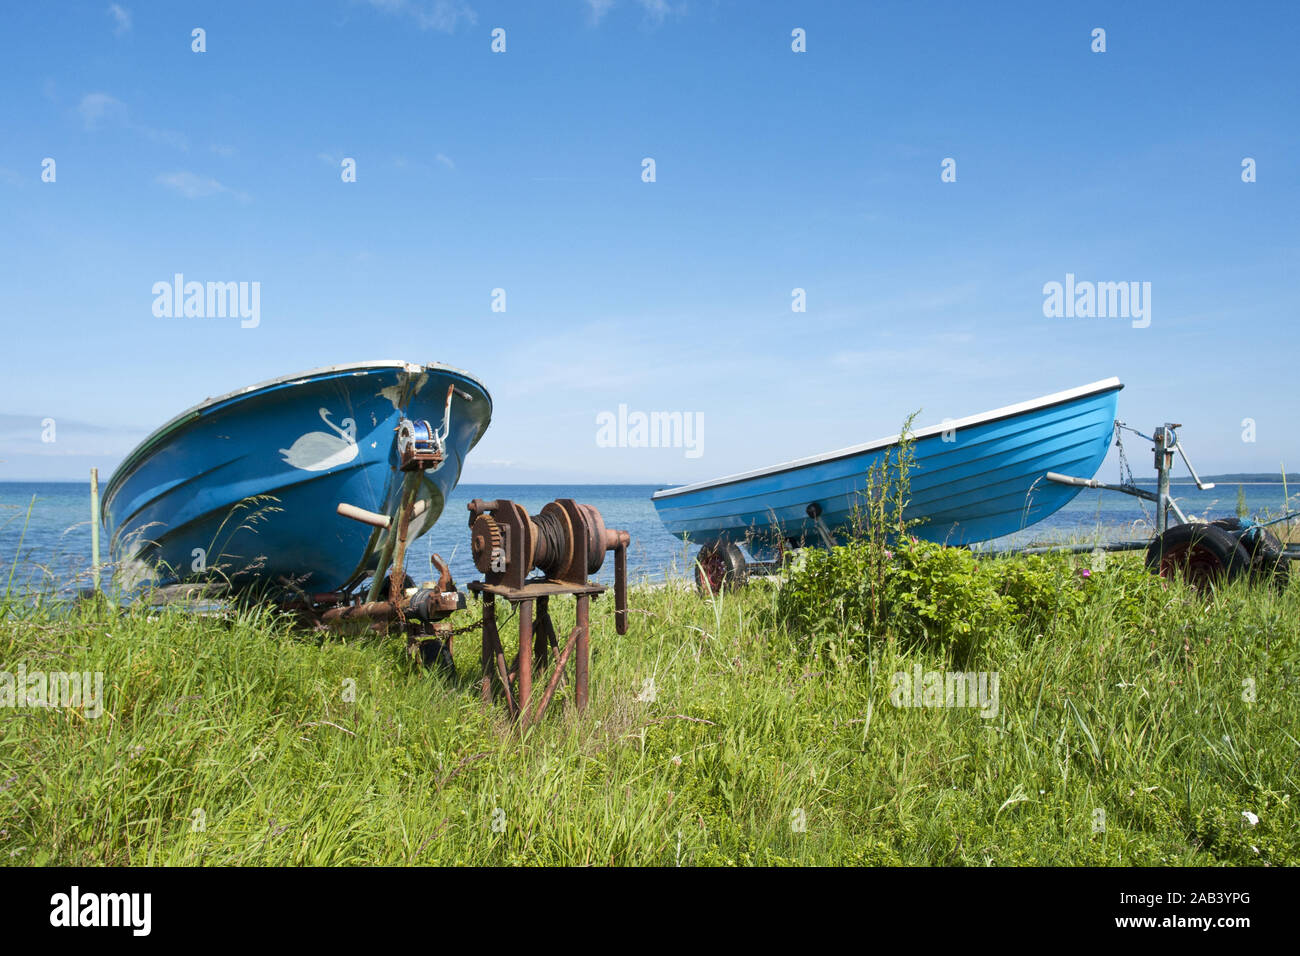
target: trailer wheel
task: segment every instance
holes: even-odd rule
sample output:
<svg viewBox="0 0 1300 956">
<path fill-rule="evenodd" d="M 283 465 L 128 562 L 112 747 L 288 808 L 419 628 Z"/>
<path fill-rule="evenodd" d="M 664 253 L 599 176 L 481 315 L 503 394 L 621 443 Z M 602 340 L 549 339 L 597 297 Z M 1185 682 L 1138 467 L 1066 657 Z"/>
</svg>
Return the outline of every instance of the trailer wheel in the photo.
<svg viewBox="0 0 1300 956">
<path fill-rule="evenodd" d="M 1145 564 L 1148 570 L 1165 578 L 1180 576 L 1188 583 L 1200 590 L 1206 590 L 1214 585 L 1232 580 L 1249 570 L 1251 566 L 1250 553 L 1243 544 L 1223 528 L 1208 524 L 1185 523 L 1171 527 L 1150 544 L 1146 552 Z"/>
<path fill-rule="evenodd" d="M 1251 558 L 1251 574 L 1253 579 L 1269 581 L 1282 589 L 1286 588 L 1289 578 L 1289 561 L 1282 555 L 1285 549 L 1281 540 L 1265 527 L 1243 523 L 1240 518 L 1230 517 L 1211 522 L 1214 526 L 1222 528 L 1236 536 Z"/>
<path fill-rule="evenodd" d="M 1257 562 L 1264 558 L 1273 559 L 1281 555 L 1284 549 L 1282 541 L 1265 527 L 1252 524 L 1245 524 L 1237 516 L 1213 520 L 1211 524 L 1234 534 L 1246 548 L 1252 558 L 1252 562 Z"/>
<path fill-rule="evenodd" d="M 715 545 L 702 547 L 696 557 L 695 570 L 695 580 L 700 593 L 704 595 L 715 595 L 725 590 L 733 590 L 744 585 L 747 580 L 747 563 L 740 548 L 731 542 L 722 542 Z"/>
<path fill-rule="evenodd" d="M 446 673 L 454 677 L 456 673 L 455 664 L 447 642 L 436 638 L 428 640 L 421 641 L 418 647 L 420 660 L 424 667 L 431 668 L 438 666 Z"/>
</svg>

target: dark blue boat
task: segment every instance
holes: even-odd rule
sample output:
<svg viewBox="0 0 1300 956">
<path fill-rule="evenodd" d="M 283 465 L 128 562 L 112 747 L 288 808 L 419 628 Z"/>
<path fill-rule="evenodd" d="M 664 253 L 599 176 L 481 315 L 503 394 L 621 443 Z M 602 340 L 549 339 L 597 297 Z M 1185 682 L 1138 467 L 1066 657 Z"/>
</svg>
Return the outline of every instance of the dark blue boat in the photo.
<svg viewBox="0 0 1300 956">
<path fill-rule="evenodd" d="M 1114 378 L 914 432 L 915 465 L 910 474 L 910 504 L 905 517 L 920 521 L 912 533 L 923 539 L 954 544 L 969 544 L 1016 532 L 1052 514 L 1073 499 L 1080 488 L 1044 480 L 1048 471 L 1091 477 L 1103 463 L 1112 437 L 1120 382 Z M 678 537 L 711 549 L 723 544 L 745 545 L 756 560 L 769 561 L 783 544 L 822 544 L 829 537 L 842 543 L 851 527 L 854 507 L 862 503 L 868 471 L 896 451 L 900 436 L 892 437 L 759 470 L 656 492 L 652 501 L 667 530 Z"/>
<path fill-rule="evenodd" d="M 234 590 L 325 592 L 354 586 L 379 566 L 389 532 L 338 515 L 341 503 L 385 515 L 395 515 L 405 479 L 419 506 L 408 533 L 411 540 L 434 525 L 460 476 L 464 458 L 482 436 L 491 419 L 491 399 L 483 385 L 467 373 L 443 365 L 382 361 L 327 367 L 262 383 L 201 403 L 163 425 L 131 453 L 111 477 L 103 498 L 103 519 L 119 584 L 126 588 L 193 581 L 222 582 Z M 396 434 L 401 421 L 428 422 L 442 450 L 442 463 L 412 476 L 399 468 Z"/>
</svg>

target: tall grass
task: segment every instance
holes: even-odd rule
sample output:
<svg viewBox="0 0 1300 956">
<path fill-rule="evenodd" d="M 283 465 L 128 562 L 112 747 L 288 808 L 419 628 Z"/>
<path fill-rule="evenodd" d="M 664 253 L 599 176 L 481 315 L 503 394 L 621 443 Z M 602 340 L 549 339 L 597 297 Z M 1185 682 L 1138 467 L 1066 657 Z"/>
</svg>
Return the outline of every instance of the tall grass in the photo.
<svg viewBox="0 0 1300 956">
<path fill-rule="evenodd" d="M 33 496 L 24 515 L 23 526 L 15 549 L 15 553 L 6 578 L 4 595 L 0 598 L 0 617 L 7 616 L 15 598 L 14 585 L 14 578 L 20 562 L 19 556 L 29 527 L 32 513 L 37 499 Z"/>
<path fill-rule="evenodd" d="M 1091 578 L 1086 605 L 1068 618 L 1006 624 L 980 642 L 979 658 L 956 663 L 938 646 L 889 634 L 805 633 L 780 622 L 771 583 L 707 599 L 677 587 L 634 587 L 630 632 L 618 637 L 604 598 L 593 605 L 592 703 L 580 716 L 561 695 L 543 722 L 520 740 L 496 708 L 483 708 L 474 683 L 479 649 L 467 634 L 456 645 L 457 679 L 411 668 L 399 637 L 345 640 L 298 630 L 267 610 L 219 614 L 86 603 L 69 614 L 0 619 L 0 669 L 101 671 L 105 682 L 104 715 L 95 720 L 72 708 L 0 708 L 0 862 L 15 864 L 748 864 L 1280 864 L 1300 862 L 1296 793 L 1300 746 L 1300 591 L 1232 586 L 1206 599 L 1177 584 L 1159 585 L 1152 603 L 1134 604 L 1135 557 L 1114 557 Z M 889 677 L 919 664 L 926 670 L 986 669 L 1000 674 L 1000 707 L 990 720 L 971 709 L 894 707 Z M 555 601 L 558 630 L 571 624 L 571 603 Z"/>
</svg>

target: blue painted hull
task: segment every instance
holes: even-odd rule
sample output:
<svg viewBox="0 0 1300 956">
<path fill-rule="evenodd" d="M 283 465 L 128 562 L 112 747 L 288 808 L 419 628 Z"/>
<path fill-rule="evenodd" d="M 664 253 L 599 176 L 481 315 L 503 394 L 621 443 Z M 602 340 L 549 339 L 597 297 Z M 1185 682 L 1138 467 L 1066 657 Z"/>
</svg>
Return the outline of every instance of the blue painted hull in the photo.
<svg viewBox="0 0 1300 956">
<path fill-rule="evenodd" d="M 1080 489 L 1044 480 L 1048 471 L 1092 478 L 1105 458 L 1112 437 L 1120 382 L 1112 379 L 914 433 L 915 466 L 910 473 L 910 503 L 905 516 L 922 522 L 911 531 L 919 538 L 953 544 L 971 544 L 1019 531 L 1057 511 L 1075 497 Z M 811 503 L 821 507 L 823 521 L 839 543 L 848 539 L 854 506 L 862 504 L 868 470 L 897 453 L 896 439 L 888 440 L 733 477 L 657 492 L 652 500 L 665 527 L 677 537 L 706 546 L 726 541 L 744 545 L 757 560 L 771 560 L 780 539 L 799 544 L 819 544 L 819 535 L 806 510 Z"/>
<path fill-rule="evenodd" d="M 376 512 L 391 513 L 399 499 L 403 473 L 398 471 L 394 435 L 401 417 L 441 424 L 448 387 L 454 386 L 445 463 L 420 475 L 419 497 L 425 501 L 425 513 L 412 524 L 416 536 L 432 527 L 460 476 L 465 457 L 491 422 L 491 399 L 484 387 L 467 374 L 445 366 L 381 362 L 321 369 L 259 385 L 199 405 L 163 426 L 132 452 L 109 480 L 103 500 L 103 519 L 118 582 L 125 588 L 193 581 L 226 582 L 235 590 L 323 592 L 354 584 L 375 568 L 387 533 L 336 514 L 340 501 Z"/>
</svg>

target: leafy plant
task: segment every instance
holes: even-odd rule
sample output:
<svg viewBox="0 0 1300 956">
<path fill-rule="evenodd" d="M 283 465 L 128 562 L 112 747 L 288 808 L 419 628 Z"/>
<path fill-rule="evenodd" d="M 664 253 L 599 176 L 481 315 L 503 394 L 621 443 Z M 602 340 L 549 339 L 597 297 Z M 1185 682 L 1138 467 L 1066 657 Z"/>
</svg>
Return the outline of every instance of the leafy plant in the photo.
<svg viewBox="0 0 1300 956">
<path fill-rule="evenodd" d="M 1091 570 L 1075 568 L 1063 558 L 1043 555 L 1030 555 L 1015 559 L 998 560 L 989 566 L 997 582 L 997 591 L 1007 599 L 1012 615 L 1028 629 L 1038 631 L 1046 630 L 1052 623 L 1069 624 L 1076 619 L 1086 600 L 1085 583 L 1091 579 Z"/>
<path fill-rule="evenodd" d="M 994 634 L 1010 625 L 1013 606 L 1000 592 L 998 577 L 987 562 L 982 566 L 970 550 L 911 540 L 898 549 L 897 560 L 886 582 L 890 629 L 907 643 L 929 644 L 950 652 L 954 661 L 963 662 L 973 658 Z"/>
</svg>

